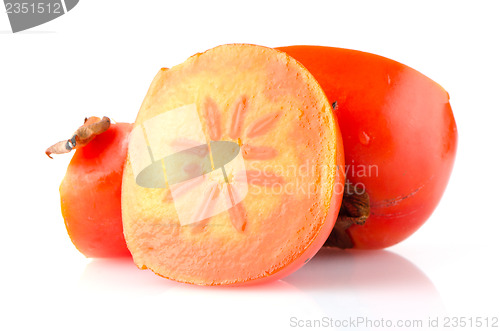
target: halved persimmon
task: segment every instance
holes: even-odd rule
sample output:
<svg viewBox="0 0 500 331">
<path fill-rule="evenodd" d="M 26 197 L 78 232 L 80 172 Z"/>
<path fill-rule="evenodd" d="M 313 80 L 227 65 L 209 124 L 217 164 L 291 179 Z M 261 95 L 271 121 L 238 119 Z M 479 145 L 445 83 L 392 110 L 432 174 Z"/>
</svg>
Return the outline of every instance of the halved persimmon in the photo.
<svg viewBox="0 0 500 331">
<path fill-rule="evenodd" d="M 260 46 L 236 44 L 220 46 L 193 56 L 183 63 L 168 70 L 160 70 L 148 91 L 131 133 L 122 187 L 122 214 L 126 243 L 138 267 L 151 270 L 164 277 L 181 282 L 204 285 L 245 284 L 280 278 L 299 268 L 319 250 L 332 230 L 340 206 L 344 184 L 343 171 L 343 151 L 340 131 L 329 101 L 315 79 L 303 66 L 283 52 Z"/>
</svg>

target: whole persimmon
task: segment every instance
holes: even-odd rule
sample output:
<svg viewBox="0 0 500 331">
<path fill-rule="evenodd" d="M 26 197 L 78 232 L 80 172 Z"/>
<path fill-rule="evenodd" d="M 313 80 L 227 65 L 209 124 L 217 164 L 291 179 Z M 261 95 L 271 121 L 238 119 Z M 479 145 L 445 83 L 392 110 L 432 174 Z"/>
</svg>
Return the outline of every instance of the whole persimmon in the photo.
<svg viewBox="0 0 500 331">
<path fill-rule="evenodd" d="M 457 129 L 447 93 L 441 86 L 421 73 L 403 64 L 384 57 L 364 52 L 340 48 L 316 46 L 290 46 L 278 48 L 293 57 L 306 67 L 318 81 L 335 108 L 343 138 L 346 163 L 346 188 L 341 212 L 327 245 L 345 248 L 375 249 L 388 247 L 400 242 L 415 232 L 430 216 L 440 201 L 450 177 L 457 149 Z"/>
<path fill-rule="evenodd" d="M 85 120 L 85 124 L 76 131 L 72 138 L 54 145 L 47 150 L 48 155 L 55 153 L 60 154 L 76 149 L 60 186 L 61 208 L 66 228 L 71 239 L 76 248 L 87 257 L 111 257 L 130 256 L 123 235 L 121 208 L 121 188 L 123 170 L 127 151 L 128 139 L 133 124 L 125 123 L 111 124 L 106 116 L 101 120 L 95 116 Z"/>
</svg>

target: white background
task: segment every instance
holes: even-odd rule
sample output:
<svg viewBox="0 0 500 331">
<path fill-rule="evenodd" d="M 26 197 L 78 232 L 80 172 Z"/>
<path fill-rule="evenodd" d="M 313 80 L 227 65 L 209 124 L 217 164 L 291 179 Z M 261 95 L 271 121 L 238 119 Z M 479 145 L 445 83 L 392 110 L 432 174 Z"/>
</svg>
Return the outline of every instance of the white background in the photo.
<svg viewBox="0 0 500 331">
<path fill-rule="evenodd" d="M 0 12 L 0 130 L 2 186 L 0 240 L 1 263 L 0 284 L 1 291 L 0 330 L 131 329 L 177 330 L 190 329 L 252 329 L 277 330 L 293 328 L 292 317 L 302 320 L 326 317 L 341 319 L 368 317 L 374 320 L 423 319 L 426 326 L 429 317 L 500 317 L 499 232 L 500 228 L 499 203 L 498 125 L 500 118 L 499 13 L 500 3 L 496 1 L 271 1 L 154 1 L 82 0 L 72 11 L 60 18 L 22 33 L 11 34 L 6 13 Z M 313 44 L 357 49 L 386 56 L 411 66 L 435 80 L 449 92 L 459 132 L 459 146 L 454 170 L 447 190 L 439 206 L 426 224 L 407 241 L 382 251 L 360 252 L 322 251 L 306 266 L 285 279 L 264 286 L 226 289 L 197 287 L 177 284 L 136 268 L 130 260 L 92 260 L 84 257 L 71 245 L 60 212 L 58 187 L 71 156 L 66 154 L 51 160 L 43 154 L 46 147 L 69 136 L 87 115 L 108 116 L 117 121 L 133 122 L 152 78 L 161 66 L 169 67 L 184 61 L 189 56 L 217 45 L 232 42 L 247 42 L 271 47 L 298 44 Z"/>
</svg>

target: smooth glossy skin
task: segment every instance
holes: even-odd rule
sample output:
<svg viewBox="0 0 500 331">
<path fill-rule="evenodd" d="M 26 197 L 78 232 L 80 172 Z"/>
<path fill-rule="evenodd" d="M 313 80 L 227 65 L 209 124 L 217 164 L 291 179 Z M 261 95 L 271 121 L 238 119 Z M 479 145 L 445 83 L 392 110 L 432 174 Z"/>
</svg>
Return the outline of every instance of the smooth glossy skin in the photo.
<svg viewBox="0 0 500 331">
<path fill-rule="evenodd" d="M 398 62 L 379 56 L 363 52 L 339 48 L 312 46 L 279 47 L 304 65 L 318 81 L 332 103 L 337 102 L 336 114 L 338 118 L 344 142 L 347 180 L 354 184 L 360 189 L 365 188 L 370 198 L 371 213 L 364 226 L 353 225 L 348 231 L 356 248 L 371 249 L 384 248 L 400 242 L 416 231 L 432 214 L 443 194 L 450 176 L 457 148 L 457 130 L 447 92 L 439 85 L 424 75 Z"/>
<path fill-rule="evenodd" d="M 132 128 L 132 124 L 126 123 L 111 124 L 109 129 L 96 137 L 87 145 L 75 151 L 64 178 L 60 186 L 61 205 L 62 213 L 69 236 L 78 250 L 88 257 L 111 257 L 130 256 L 124 239 L 123 232 L 121 210 L 121 192 L 123 168 L 126 157 L 129 134 Z"/>
</svg>

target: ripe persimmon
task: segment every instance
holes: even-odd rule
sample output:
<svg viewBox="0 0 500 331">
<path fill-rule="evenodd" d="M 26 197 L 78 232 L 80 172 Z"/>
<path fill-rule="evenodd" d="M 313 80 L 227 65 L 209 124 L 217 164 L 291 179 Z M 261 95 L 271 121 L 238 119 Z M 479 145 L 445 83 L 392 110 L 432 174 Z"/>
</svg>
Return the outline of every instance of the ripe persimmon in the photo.
<svg viewBox="0 0 500 331">
<path fill-rule="evenodd" d="M 278 48 L 303 64 L 319 83 L 333 107 L 343 134 L 347 164 L 343 169 L 339 150 L 337 165 L 348 176 L 340 216 L 325 245 L 347 248 L 384 248 L 402 241 L 418 229 L 429 217 L 441 198 L 450 175 L 456 152 L 457 132 L 447 93 L 442 87 L 420 73 L 402 64 L 377 55 L 339 48 L 312 46 L 291 46 Z M 282 109 L 289 109 L 291 101 L 285 106 L 274 107 L 286 100 L 285 93 L 297 87 L 288 70 L 277 70 L 261 94 L 270 99 L 270 103 L 258 103 L 259 109 L 255 110 L 255 96 L 242 89 L 246 81 L 235 68 L 229 69 L 235 89 L 216 78 L 194 79 L 195 84 L 177 89 L 176 84 L 186 82 L 177 71 L 189 76 L 194 72 L 199 76 L 203 71 L 196 55 L 187 66 L 176 67 L 173 75 L 166 75 L 166 69 L 161 70 L 151 87 L 138 119 L 146 123 L 145 113 L 159 114 L 167 107 L 182 107 L 188 98 L 180 89 L 190 90 L 197 98 L 192 102 L 200 119 L 199 125 L 208 144 L 198 145 L 195 140 L 180 136 L 170 141 L 171 151 L 182 157 L 167 159 L 182 164 L 183 175 L 174 174 L 174 190 L 168 189 L 164 179 L 154 175 L 156 170 L 170 175 L 175 168 L 156 162 L 157 168 L 148 168 L 155 149 L 145 149 L 144 165 L 134 165 L 140 170 L 134 184 L 129 171 L 128 186 L 134 187 L 127 199 L 128 227 L 134 231 L 152 214 L 165 215 L 165 205 L 170 218 L 175 197 L 194 197 L 189 191 L 206 183 L 199 179 L 212 172 L 217 148 L 223 151 L 221 158 L 232 154 L 224 148 L 228 146 L 241 153 L 246 169 L 231 178 L 238 182 L 246 181 L 250 189 L 259 188 L 261 194 L 275 187 L 286 187 L 290 180 L 268 165 L 285 155 L 280 145 L 297 142 L 295 138 L 283 140 L 283 118 L 290 115 Z M 87 193 L 95 190 L 98 181 L 86 184 L 75 193 L 71 190 L 81 179 L 70 166 L 65 180 L 73 184 L 60 185 L 64 217 L 74 244 L 88 256 L 109 256 L 111 251 L 129 255 L 122 233 L 120 205 L 120 175 L 106 182 L 115 189 L 108 192 L 101 191 L 100 197 L 109 194 L 113 203 L 106 205 L 110 215 L 119 215 L 120 222 L 101 223 L 101 227 L 80 228 L 100 209 L 93 207 L 93 196 Z M 195 249 L 181 245 L 181 237 L 192 243 L 207 234 L 207 229 L 222 224 L 223 232 L 236 231 L 233 240 L 253 227 L 247 216 L 249 209 L 260 210 L 260 200 L 247 198 L 239 204 L 238 190 L 227 189 L 233 207 L 217 216 L 213 210 L 221 207 L 221 189 L 212 185 L 208 191 L 208 197 L 200 200 L 220 202 L 199 205 L 199 199 L 193 198 L 192 206 L 198 213 L 195 217 L 208 216 L 199 222 L 180 224 L 170 230 L 179 240 L 171 244 L 184 250 Z M 160 243 L 150 237 L 156 232 L 165 234 L 166 229 L 146 222 L 148 229 L 138 245 L 134 234 L 130 236 L 133 245 L 139 246 L 136 261 L 140 267 L 149 267 L 164 276 L 187 282 L 210 284 L 235 283 L 251 280 L 253 276 L 230 279 L 217 278 L 205 273 L 204 278 L 188 277 L 156 260 L 143 252 L 143 248 L 162 253 Z M 83 153 L 87 147 L 75 152 L 76 164 L 85 162 L 103 167 L 109 162 L 114 169 L 125 161 L 126 145 L 114 142 L 99 150 L 114 156 L 111 161 L 101 162 L 98 153 Z M 88 147 L 92 151 L 105 142 L 97 138 Z M 51 150 L 65 151 L 67 142 L 62 142 Z M 295 61 L 287 57 L 287 63 L 300 72 Z M 213 266 L 215 256 L 201 258 Z M 305 159 L 316 151 L 304 149 Z M 240 62 L 244 70 L 253 62 Z M 288 272 L 299 265 L 292 263 L 293 267 L 283 268 Z M 130 194 L 141 198 L 135 204 Z M 264 194 L 261 201 L 273 200 Z M 303 97 L 303 89 L 297 92 L 299 99 Z M 225 71 L 220 67 L 213 77 Z M 296 119 L 300 124 L 303 119 L 299 113 Z M 265 172 L 254 164 L 264 165 Z M 141 123 L 143 133 L 149 129 Z M 128 135 L 121 135 L 119 139 L 128 139 Z M 335 128 L 336 140 L 341 140 Z M 154 199 L 151 203 L 143 202 L 150 198 Z M 176 255 L 168 250 L 166 256 Z M 182 237 L 179 232 L 190 233 Z M 229 259 L 232 264 L 241 262 Z M 165 101 L 173 96 L 175 101 Z M 296 130 L 300 137 L 301 127 Z M 117 147 L 120 151 L 109 152 Z M 221 174 L 219 181 L 226 178 Z"/>
<path fill-rule="evenodd" d="M 331 102 L 336 104 L 335 111 L 339 121 L 344 143 L 346 163 L 346 189 L 341 213 L 327 244 L 336 247 L 373 249 L 384 248 L 400 242 L 416 231 L 432 214 L 444 192 L 451 174 L 457 147 L 457 129 L 447 93 L 440 85 L 412 68 L 384 57 L 364 52 L 339 48 L 315 46 L 290 46 L 280 48 L 305 66 L 318 81 Z"/>
<path fill-rule="evenodd" d="M 340 206 L 344 182 L 342 168 L 344 163 L 341 136 L 332 108 L 319 84 L 305 68 L 285 53 L 261 46 L 239 44 L 220 46 L 193 56 L 183 63 L 168 70 L 160 70 L 153 81 L 140 110 L 131 133 L 127 161 L 123 175 L 122 210 L 125 239 L 135 262 L 140 268 L 149 269 L 164 277 L 182 282 L 203 285 L 229 285 L 254 283 L 283 277 L 302 266 L 321 248 L 332 229 Z"/>
<path fill-rule="evenodd" d="M 60 186 L 61 208 L 67 231 L 75 247 L 87 257 L 109 257 L 130 256 L 123 235 L 121 211 L 121 191 L 122 175 L 127 151 L 128 137 L 133 124 L 125 123 L 110 124 L 107 118 L 103 120 L 93 117 L 86 121 L 84 125 L 67 141 L 62 141 L 47 150 L 47 154 L 68 152 L 72 149 L 76 149 Z"/>
</svg>

